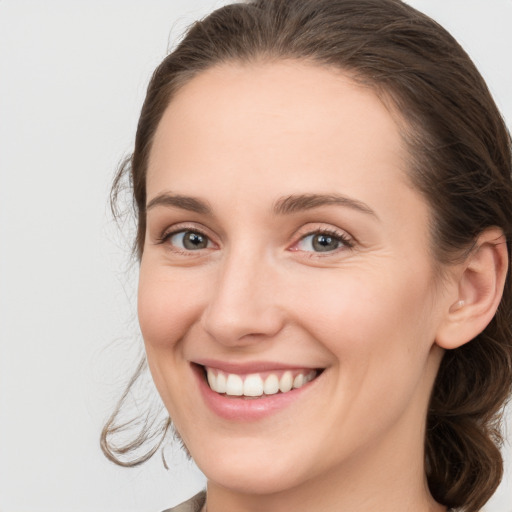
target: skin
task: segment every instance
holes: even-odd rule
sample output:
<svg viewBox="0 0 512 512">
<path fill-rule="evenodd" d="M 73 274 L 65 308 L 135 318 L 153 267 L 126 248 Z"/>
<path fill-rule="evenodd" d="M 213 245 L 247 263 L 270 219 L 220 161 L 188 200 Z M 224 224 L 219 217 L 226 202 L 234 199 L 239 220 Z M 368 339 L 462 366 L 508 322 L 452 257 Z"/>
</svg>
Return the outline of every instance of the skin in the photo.
<svg viewBox="0 0 512 512">
<path fill-rule="evenodd" d="M 262 63 L 247 65 L 223 65 L 203 72 L 182 88 L 167 108 L 156 133 L 150 157 L 147 181 L 148 203 L 163 194 L 195 197 L 209 206 L 211 214 L 167 204 L 152 205 L 147 212 L 147 230 L 140 270 L 139 318 L 153 379 L 184 443 L 208 479 L 208 512 L 253 511 L 439 511 L 447 509 L 433 501 L 425 482 L 423 444 L 428 400 L 443 351 L 435 341 L 458 292 L 455 279 L 440 283 L 429 248 L 429 206 L 407 179 L 408 156 L 395 118 L 372 91 L 354 83 L 347 75 L 305 63 L 292 62 Z M 203 402 L 191 364 L 202 357 L 237 363 L 267 361 L 326 369 L 310 389 L 281 411 L 253 422 L 228 421 L 214 414 Z M 339 194 L 365 205 L 372 213 L 347 204 L 328 204 L 286 213 L 272 211 L 279 199 L 302 194 Z M 324 230 L 335 231 L 347 240 L 331 251 L 315 252 L 307 235 Z M 183 248 L 179 234 L 165 239 L 164 235 L 182 230 L 198 231 L 209 238 L 208 247 L 197 250 Z"/>
</svg>

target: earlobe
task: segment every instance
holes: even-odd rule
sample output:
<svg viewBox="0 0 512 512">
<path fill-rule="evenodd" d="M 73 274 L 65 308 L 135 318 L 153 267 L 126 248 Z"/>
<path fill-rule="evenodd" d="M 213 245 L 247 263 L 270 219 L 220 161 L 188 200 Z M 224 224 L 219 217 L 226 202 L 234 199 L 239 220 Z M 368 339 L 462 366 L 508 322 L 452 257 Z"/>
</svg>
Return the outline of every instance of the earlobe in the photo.
<svg viewBox="0 0 512 512">
<path fill-rule="evenodd" d="M 461 265 L 458 276 L 456 289 L 458 296 L 448 305 L 446 314 L 437 332 L 436 343 L 441 347 L 447 349 L 454 349 L 470 341 L 483 331 L 492 319 L 495 314 L 501 299 L 508 267 L 508 256 L 506 240 L 502 230 L 498 228 L 488 228 L 477 239 L 474 247 L 469 255 Z"/>
</svg>

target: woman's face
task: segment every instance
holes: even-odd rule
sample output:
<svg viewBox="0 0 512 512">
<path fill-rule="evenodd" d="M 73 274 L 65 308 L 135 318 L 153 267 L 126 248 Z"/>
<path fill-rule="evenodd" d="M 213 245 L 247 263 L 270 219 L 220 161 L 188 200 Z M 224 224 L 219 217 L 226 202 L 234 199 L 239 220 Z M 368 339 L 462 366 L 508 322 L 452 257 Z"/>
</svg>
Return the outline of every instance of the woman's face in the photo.
<svg viewBox="0 0 512 512">
<path fill-rule="evenodd" d="M 276 492 L 326 477 L 351 478 L 363 467 L 378 479 L 395 478 L 405 463 L 421 466 L 425 419 L 429 395 L 442 352 L 434 343 L 447 301 L 435 275 L 429 244 L 429 207 L 405 177 L 408 157 L 393 116 L 372 91 L 356 84 L 345 74 L 303 63 L 283 62 L 218 66 L 195 77 L 173 98 L 158 128 L 150 156 L 147 181 L 147 231 L 140 271 L 139 316 L 150 368 L 157 387 L 183 441 L 206 476 L 222 486 L 247 492 Z M 204 376 L 208 370 L 213 391 Z"/>
</svg>

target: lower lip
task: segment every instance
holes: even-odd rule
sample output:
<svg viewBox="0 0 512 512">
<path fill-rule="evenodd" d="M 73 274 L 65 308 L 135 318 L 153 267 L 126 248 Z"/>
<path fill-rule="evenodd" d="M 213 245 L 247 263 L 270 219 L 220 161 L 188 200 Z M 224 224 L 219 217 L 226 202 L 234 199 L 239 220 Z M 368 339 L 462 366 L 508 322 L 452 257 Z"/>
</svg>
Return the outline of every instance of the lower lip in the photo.
<svg viewBox="0 0 512 512">
<path fill-rule="evenodd" d="M 277 393 L 273 395 L 264 395 L 260 398 L 254 398 L 230 397 L 212 391 L 205 379 L 203 368 L 193 364 L 194 372 L 196 376 L 202 396 L 207 405 L 216 415 L 228 420 L 235 421 L 255 421 L 266 417 L 282 410 L 294 402 L 310 390 L 319 377 L 301 387 L 285 393 Z"/>
</svg>

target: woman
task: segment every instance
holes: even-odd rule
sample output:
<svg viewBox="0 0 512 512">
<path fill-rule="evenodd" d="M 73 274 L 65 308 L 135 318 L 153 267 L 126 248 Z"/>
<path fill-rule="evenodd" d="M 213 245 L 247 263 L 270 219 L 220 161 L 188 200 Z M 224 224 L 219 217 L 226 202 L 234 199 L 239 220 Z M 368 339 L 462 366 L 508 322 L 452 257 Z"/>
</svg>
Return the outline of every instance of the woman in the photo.
<svg viewBox="0 0 512 512">
<path fill-rule="evenodd" d="M 445 511 L 451 508 L 477 512 L 492 495 L 502 475 L 498 418 L 512 384 L 509 254 L 512 220 L 511 139 L 480 74 L 457 43 L 435 22 L 398 0 L 257 0 L 221 8 L 191 28 L 182 42 L 154 72 L 141 113 L 134 152 L 115 180 L 114 197 L 125 174 L 131 178 L 138 222 L 135 249 L 140 260 L 139 317 L 149 368 L 176 432 L 208 480 L 207 492 L 176 509 L 214 512 L 303 510 L 340 511 Z M 115 447 L 117 410 L 104 429 L 101 446 L 112 460 L 156 435 L 146 429 L 134 443 Z M 171 423 L 167 421 L 147 454 L 132 463 L 140 463 L 156 451 Z"/>
</svg>

